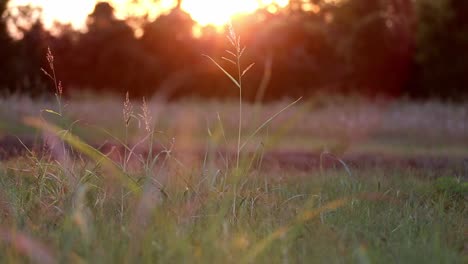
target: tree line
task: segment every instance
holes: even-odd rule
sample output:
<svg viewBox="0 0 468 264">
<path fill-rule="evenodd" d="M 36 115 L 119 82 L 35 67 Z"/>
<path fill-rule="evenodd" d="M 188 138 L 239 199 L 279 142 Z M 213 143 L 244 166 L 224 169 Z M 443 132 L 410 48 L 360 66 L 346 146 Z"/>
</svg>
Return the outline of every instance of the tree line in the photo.
<svg viewBox="0 0 468 264">
<path fill-rule="evenodd" d="M 264 9 L 235 19 L 233 23 L 247 48 L 243 60 L 246 65 L 253 61 L 257 64 L 246 77 L 246 99 L 273 100 L 283 97 L 310 96 L 318 93 L 405 96 L 417 98 L 433 97 L 458 100 L 468 97 L 468 16 L 468 0 L 350 0 L 339 2 L 320 0 L 291 1 L 287 7 L 273 14 Z M 178 6 L 170 12 L 155 19 L 144 18 L 117 19 L 110 4 L 103 2 L 97 4 L 93 13 L 88 16 L 86 32 L 75 31 L 68 25 L 56 25 L 54 35 L 47 31 L 32 7 L 21 7 L 19 14 L 12 15 L 7 8 L 7 0 L 0 1 L 0 93 L 18 92 L 39 95 L 50 89 L 50 83 L 40 69 L 47 65 L 45 57 L 48 46 L 54 52 L 56 72 L 68 91 L 84 89 L 100 92 L 130 93 L 134 96 L 150 96 L 156 94 L 172 99 L 188 96 L 215 97 L 236 96 L 236 90 L 227 88 L 231 84 L 201 54 L 222 58 L 229 41 L 216 28 L 206 27 L 194 35 L 195 21 Z M 20 38 L 10 35 L 12 24 Z M 229 62 L 221 60 L 226 67 L 230 67 Z M 29 26 L 22 27 L 26 19 Z"/>
</svg>

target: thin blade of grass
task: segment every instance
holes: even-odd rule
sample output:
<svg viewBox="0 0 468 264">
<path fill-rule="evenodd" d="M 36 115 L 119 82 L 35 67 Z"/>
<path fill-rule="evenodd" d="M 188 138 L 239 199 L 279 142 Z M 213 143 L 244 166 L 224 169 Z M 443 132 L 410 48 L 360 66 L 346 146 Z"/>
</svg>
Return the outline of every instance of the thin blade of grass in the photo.
<svg viewBox="0 0 468 264">
<path fill-rule="evenodd" d="M 213 59 L 210 56 L 206 55 L 202 55 L 204 56 L 211 60 L 226 76 L 230 78 L 233 83 L 237 86 L 237 88 L 241 89 L 241 87 L 238 81 L 230 74 L 221 66 Z"/>
<path fill-rule="evenodd" d="M 255 64 L 256 63 L 253 63 L 249 65 L 243 72 L 241 76 L 243 77 Z"/>
<path fill-rule="evenodd" d="M 46 109 L 42 111 L 53 114 L 59 116 L 63 116 L 61 114 L 53 110 L 47 109 Z"/>
<path fill-rule="evenodd" d="M 324 152 L 323 151 L 320 155 L 320 170 L 322 174 L 323 172 L 323 156 L 328 156 L 334 159 L 340 163 L 344 168 L 349 176 L 349 177 L 353 178 L 353 177 L 352 173 L 350 169 L 345 162 L 341 159 L 337 157 L 330 153 Z"/>
<path fill-rule="evenodd" d="M 239 54 L 239 58 L 240 56 L 241 58 L 244 53 L 246 49 L 246 46 L 244 46 L 240 52 Z"/>
<path fill-rule="evenodd" d="M 241 150 L 243 149 L 254 136 L 266 126 L 278 116 L 285 111 L 296 104 L 301 100 L 302 100 L 302 97 L 300 97 L 300 98 L 290 104 L 282 109 L 278 112 L 265 121 L 264 123 L 255 130 L 255 132 L 250 135 L 241 146 L 240 149 Z"/>
<path fill-rule="evenodd" d="M 225 60 L 233 64 L 233 65 L 237 65 L 237 63 L 230 59 L 225 57 L 221 57 L 221 59 Z"/>
<path fill-rule="evenodd" d="M 235 55 L 232 51 L 228 50 L 225 50 L 226 52 L 234 57 L 236 57 L 236 53 Z"/>
</svg>

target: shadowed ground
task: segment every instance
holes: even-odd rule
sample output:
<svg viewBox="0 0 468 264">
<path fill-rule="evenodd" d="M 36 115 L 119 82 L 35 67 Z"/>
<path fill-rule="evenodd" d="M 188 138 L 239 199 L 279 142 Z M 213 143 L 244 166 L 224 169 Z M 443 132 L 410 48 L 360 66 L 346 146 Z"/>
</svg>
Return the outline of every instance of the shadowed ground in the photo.
<svg viewBox="0 0 468 264">
<path fill-rule="evenodd" d="M 346 166 L 351 169 L 366 168 L 379 168 L 386 169 L 395 167 L 434 170 L 451 170 L 468 179 L 468 156 L 460 156 L 412 155 L 404 155 L 376 153 L 347 153 L 337 156 L 324 152 L 312 152 L 293 150 L 273 150 L 262 153 L 260 152 L 255 153 L 251 152 L 246 155 L 246 159 L 251 162 L 253 167 L 257 168 L 261 167 L 267 171 L 276 171 L 282 169 L 302 171 L 306 171 L 330 168 L 343 168 Z M 32 139 L 21 139 L 13 137 L 4 137 L 0 142 L 0 160 L 8 160 L 23 156 L 27 153 L 26 147 L 39 155 L 44 152 L 49 153 L 50 151 L 48 147 L 41 144 L 34 143 Z M 173 154 L 181 160 L 185 160 L 195 166 L 200 166 L 207 155 L 214 156 L 216 161 L 220 167 L 227 158 L 232 163 L 235 159 L 235 152 L 224 149 L 210 150 L 180 150 L 174 149 Z M 122 157 L 125 149 L 115 144 L 108 143 L 103 145 L 94 147 L 105 154 L 109 154 L 118 161 L 118 157 Z M 135 154 L 146 158 L 148 150 L 141 148 L 135 148 Z M 152 153 L 159 153 L 165 150 L 159 148 L 154 148 Z"/>
</svg>

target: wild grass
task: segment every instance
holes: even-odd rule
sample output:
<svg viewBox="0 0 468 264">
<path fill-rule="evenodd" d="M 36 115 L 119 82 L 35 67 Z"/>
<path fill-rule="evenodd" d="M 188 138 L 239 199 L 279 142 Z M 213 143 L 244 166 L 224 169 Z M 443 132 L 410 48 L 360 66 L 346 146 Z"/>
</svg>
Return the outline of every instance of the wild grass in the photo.
<svg viewBox="0 0 468 264">
<path fill-rule="evenodd" d="M 37 262 L 42 263 L 320 263 L 465 263 L 467 259 L 466 238 L 466 202 L 467 188 L 462 171 L 400 168 L 348 168 L 345 164 L 334 169 L 307 172 L 290 169 L 265 168 L 262 158 L 266 140 L 259 142 L 260 132 L 265 130 L 277 140 L 292 126 L 288 121 L 298 120 L 294 114 L 305 117 L 307 112 L 285 110 L 298 110 L 297 102 L 280 105 L 265 115 L 264 123 L 247 126 L 243 120 L 242 77 L 251 67 L 242 68 L 240 39 L 231 28 L 229 39 L 235 50 L 228 53 L 235 59 L 225 58 L 237 67 L 238 79 L 210 58 L 233 82 L 239 90 L 238 116 L 236 122 L 225 121 L 233 116 L 218 114 L 202 126 L 207 132 L 206 151 L 193 157 L 176 149 L 184 138 L 170 135 L 171 129 L 162 130 L 160 116 L 143 97 L 142 103 L 131 102 L 128 93 L 119 111 L 119 130 L 117 135 L 102 127 L 94 128 L 91 139 L 98 130 L 116 145 L 105 151 L 78 136 L 80 129 L 92 127 L 70 114 L 70 105 L 63 102 L 61 85 L 56 76 L 51 51 L 47 56 L 51 72 L 45 72 L 53 80 L 56 91 L 57 111 L 51 106 L 45 107 L 39 118 L 27 114 L 21 119 L 24 124 L 35 129 L 40 136 L 42 149 L 32 149 L 26 143 L 24 155 L 0 162 L 0 263 Z M 193 120 L 184 116 L 181 128 L 175 128 L 189 134 L 196 132 L 190 125 Z M 219 148 L 235 148 L 235 158 Z M 248 152 L 246 146 L 254 142 L 253 147 Z M 289 136 L 282 141 L 290 142 Z"/>
<path fill-rule="evenodd" d="M 344 171 L 329 171 L 324 174 L 311 173 L 279 172 L 276 176 L 252 177 L 234 195 L 231 184 L 208 186 L 197 180 L 189 182 L 176 182 L 166 187 L 163 194 L 154 190 L 153 199 L 143 199 L 150 204 L 141 205 L 142 196 L 124 195 L 125 211 L 120 220 L 121 201 L 118 184 L 107 179 L 99 170 L 82 169 L 73 172 L 82 176 L 79 186 L 70 189 L 64 181 L 66 177 L 61 169 L 50 163 L 43 179 L 31 175 L 42 175 L 33 164 L 22 161 L 14 165 L 16 169 L 5 169 L 1 176 L 2 204 L 1 232 L 3 243 L 0 247 L 2 262 L 13 263 L 40 258 L 40 262 L 69 262 L 114 263 L 137 262 L 143 263 L 176 262 L 307 263 L 464 263 L 466 259 L 466 200 L 453 198 L 450 193 L 441 192 L 435 184 L 425 178 L 425 171 L 397 169 L 391 171 L 371 170 L 358 170 L 358 181 L 349 178 Z M 236 198 L 236 215 L 232 215 L 232 202 Z"/>
<path fill-rule="evenodd" d="M 236 169 L 239 170 L 242 149 L 246 146 L 249 140 L 253 137 L 272 121 L 275 118 L 285 111 L 299 102 L 303 98 L 300 98 L 282 109 L 278 112 L 271 116 L 250 135 L 247 139 L 245 143 L 241 143 L 243 122 L 242 121 L 243 112 L 242 83 L 243 78 L 246 73 L 253 67 L 255 63 L 252 63 L 243 69 L 241 59 L 244 54 L 246 47 L 241 45 L 241 38 L 235 31 L 232 25 L 233 24 L 229 24 L 229 33 L 227 37 L 229 41 L 232 46 L 233 50 L 226 50 L 228 57 L 222 57 L 222 59 L 231 63 L 237 68 L 237 78 L 233 77 L 229 72 L 212 58 L 210 56 L 204 55 L 208 58 L 232 81 L 239 90 L 239 114 L 238 135 L 237 146 L 236 165 Z"/>
<path fill-rule="evenodd" d="M 468 155 L 468 104 L 443 103 L 438 101 L 418 102 L 396 100 L 385 103 L 361 99 L 339 98 L 328 98 L 309 100 L 292 107 L 272 121 L 264 132 L 254 138 L 251 146 L 261 141 L 272 150 L 307 151 L 322 151 L 324 147 L 338 148 L 341 144 L 347 153 L 385 153 L 399 155 L 464 156 Z M 236 150 L 238 122 L 238 103 L 230 101 L 204 101 L 197 99 L 189 99 L 178 102 L 160 102 L 148 98 L 147 105 L 151 112 L 156 130 L 164 132 L 172 137 L 191 137 L 191 146 L 184 146 L 180 140 L 176 143 L 176 149 L 191 148 L 202 148 L 207 140 L 207 123 L 212 127 L 219 123 L 218 114 L 222 121 L 230 147 Z M 99 130 L 104 129 L 123 140 L 125 131 L 122 126 L 122 99 L 112 95 L 94 96 L 83 98 L 73 97 L 66 102 L 67 116 L 69 120 L 82 120 L 75 128 L 74 132 L 87 142 L 98 146 L 110 138 Z M 19 95 L 7 98 L 0 98 L 0 134 L 14 133 L 23 137 L 34 138 L 36 132 L 21 124 L 22 116 L 35 116 L 43 109 L 54 109 L 55 105 L 46 99 L 33 100 Z M 258 118 L 251 118 L 250 114 L 257 111 L 256 105 L 244 101 L 243 110 L 250 115 L 243 123 L 244 139 L 260 125 L 255 119 L 266 120 L 290 102 L 281 101 L 264 104 L 258 112 Z M 128 136 L 129 144 L 133 145 L 138 142 L 144 133 L 138 126 L 130 126 Z M 190 123 L 190 131 L 181 129 Z M 281 134 L 279 138 L 274 137 L 274 132 Z M 133 102 L 138 109 L 139 102 Z"/>
</svg>

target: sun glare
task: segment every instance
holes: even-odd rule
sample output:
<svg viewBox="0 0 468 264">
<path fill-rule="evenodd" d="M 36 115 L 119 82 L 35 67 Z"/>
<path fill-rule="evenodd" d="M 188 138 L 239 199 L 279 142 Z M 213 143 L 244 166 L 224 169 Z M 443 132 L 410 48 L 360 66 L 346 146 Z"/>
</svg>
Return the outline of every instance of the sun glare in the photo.
<svg viewBox="0 0 468 264">
<path fill-rule="evenodd" d="M 287 5 L 288 1 L 274 1 L 240 0 L 233 1 L 231 0 L 194 0 L 190 1 L 183 1 L 182 8 L 190 14 L 194 20 L 202 26 L 210 25 L 221 26 L 229 22 L 232 17 L 239 14 L 251 13 L 260 8 L 275 3 L 282 7 Z"/>
<path fill-rule="evenodd" d="M 234 16 L 241 14 L 254 12 L 256 9 L 274 4 L 280 7 L 284 7 L 288 4 L 289 0 L 184 0 L 182 3 L 182 9 L 189 13 L 196 22 L 201 26 L 211 25 L 218 26 L 223 26 Z M 94 7 L 98 0 L 13 0 L 8 3 L 10 7 L 26 5 L 42 8 L 42 17 L 45 27 L 52 28 L 55 21 L 70 24 L 77 29 L 83 29 L 86 21 L 87 15 L 93 11 Z M 147 14 L 152 18 L 171 9 L 176 5 L 176 0 L 162 0 L 158 1 L 148 0 L 141 0 L 137 1 L 131 0 L 111 0 L 107 2 L 112 4 L 116 11 L 116 16 L 120 18 L 124 18 L 130 15 L 143 15 Z"/>
<path fill-rule="evenodd" d="M 85 25 L 86 18 L 88 13 L 92 12 L 96 1 L 88 1 L 78 0 L 74 1 L 52 0 L 14 0 L 9 2 L 10 7 L 29 5 L 34 7 L 38 7 L 42 9 L 42 18 L 44 25 L 48 28 L 52 27 L 55 21 L 63 23 L 71 24 L 75 28 L 79 28 Z"/>
</svg>

